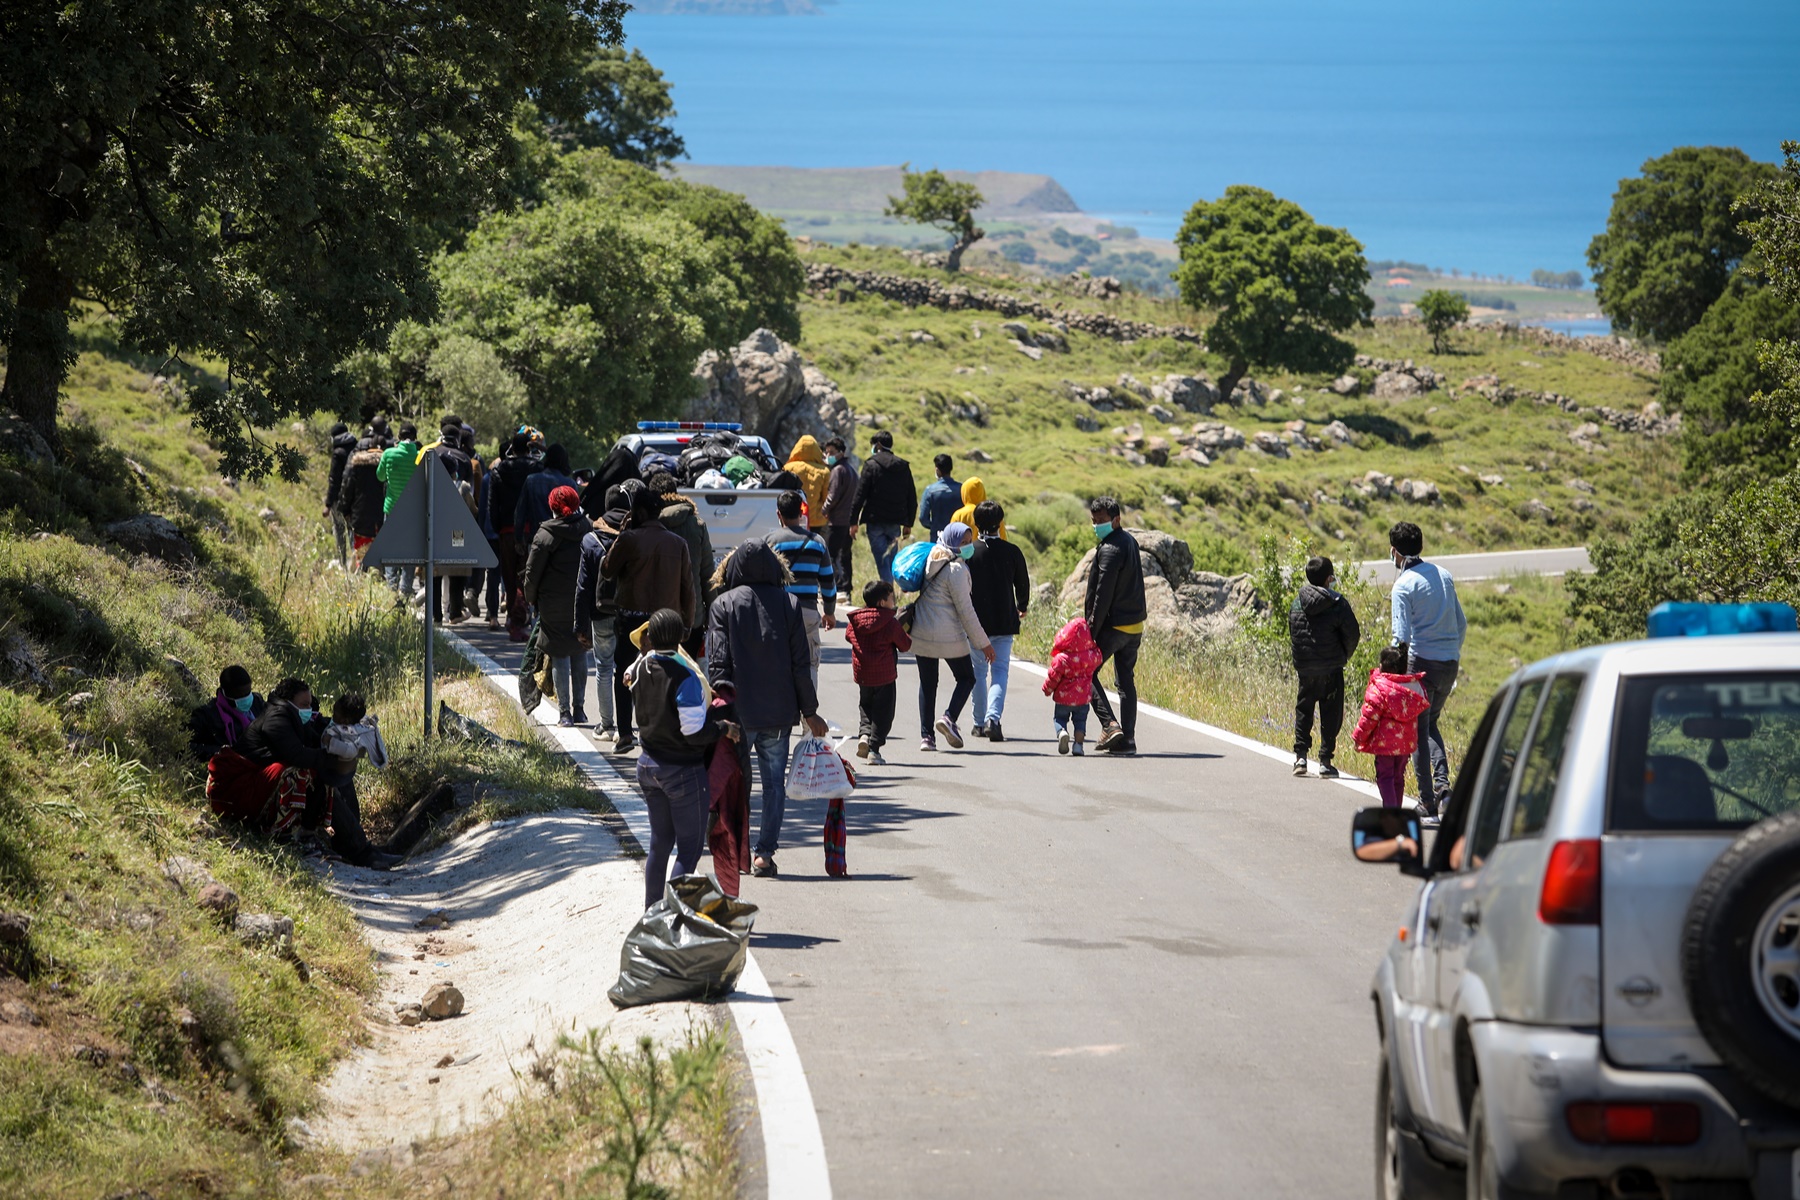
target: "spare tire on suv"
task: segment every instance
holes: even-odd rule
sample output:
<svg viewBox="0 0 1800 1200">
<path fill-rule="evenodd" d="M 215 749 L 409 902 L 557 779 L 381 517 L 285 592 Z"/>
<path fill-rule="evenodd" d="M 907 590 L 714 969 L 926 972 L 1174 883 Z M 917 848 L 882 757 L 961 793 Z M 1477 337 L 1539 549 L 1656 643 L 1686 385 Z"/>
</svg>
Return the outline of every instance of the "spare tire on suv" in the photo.
<svg viewBox="0 0 1800 1200">
<path fill-rule="evenodd" d="M 1744 832 L 1715 862 L 1702 879 L 1691 902 L 1683 930 L 1681 955 L 1684 987 L 1695 1022 L 1722 1061 L 1764 1095 L 1789 1106 L 1800 1107 L 1800 812 L 1788 812 L 1763 820 Z"/>
</svg>

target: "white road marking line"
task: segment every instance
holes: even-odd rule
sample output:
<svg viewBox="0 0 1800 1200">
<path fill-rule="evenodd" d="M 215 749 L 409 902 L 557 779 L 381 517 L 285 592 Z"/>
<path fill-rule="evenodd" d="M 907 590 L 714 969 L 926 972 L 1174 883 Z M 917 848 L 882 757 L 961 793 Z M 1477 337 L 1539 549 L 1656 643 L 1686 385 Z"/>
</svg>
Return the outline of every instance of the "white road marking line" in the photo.
<svg viewBox="0 0 1800 1200">
<path fill-rule="evenodd" d="M 822 1134 L 803 1064 L 782 1012 L 754 955 L 746 955 L 746 967 L 728 1004 L 750 1066 L 763 1134 L 768 1195 L 783 1200 L 830 1200 L 832 1193 Z M 548 727 L 557 743 L 596 785 L 615 784 L 605 793 L 643 848 L 649 848 L 651 836 L 647 810 L 637 789 L 579 729 L 558 726 L 555 706 L 541 705 L 533 713 L 538 723 Z M 517 698 L 517 675 L 455 633 L 440 629 L 441 634 L 507 696 Z"/>
<path fill-rule="evenodd" d="M 1275 747 L 1140 701 L 1138 710 L 1185 729 L 1289 765 L 1294 761 L 1292 752 Z M 1330 781 L 1367 796 L 1380 798 L 1379 791 L 1372 782 L 1347 775 L 1341 775 L 1338 779 Z M 1037 664 L 1014 657 L 1013 666 L 1042 678 L 1048 678 L 1048 670 Z"/>
</svg>

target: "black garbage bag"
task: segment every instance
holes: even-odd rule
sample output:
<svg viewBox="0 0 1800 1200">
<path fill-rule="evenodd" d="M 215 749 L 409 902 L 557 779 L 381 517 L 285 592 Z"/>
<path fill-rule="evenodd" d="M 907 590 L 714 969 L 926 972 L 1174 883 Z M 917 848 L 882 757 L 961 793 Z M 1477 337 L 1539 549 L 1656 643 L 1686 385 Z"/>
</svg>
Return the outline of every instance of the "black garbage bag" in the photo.
<svg viewBox="0 0 1800 1200">
<path fill-rule="evenodd" d="M 663 1001 L 712 999 L 732 991 L 746 963 L 748 941 L 758 906 L 726 896 L 712 878 L 702 875 L 683 875 L 667 882 L 664 897 L 649 908 L 628 936 L 621 950 L 619 979 L 607 994 L 618 1009 Z"/>
<path fill-rule="evenodd" d="M 525 713 L 529 714 L 535 710 L 543 698 L 537 680 L 543 669 L 545 654 L 540 642 L 540 632 L 538 622 L 534 620 L 522 655 L 518 676 L 518 690 L 520 703 Z"/>
</svg>

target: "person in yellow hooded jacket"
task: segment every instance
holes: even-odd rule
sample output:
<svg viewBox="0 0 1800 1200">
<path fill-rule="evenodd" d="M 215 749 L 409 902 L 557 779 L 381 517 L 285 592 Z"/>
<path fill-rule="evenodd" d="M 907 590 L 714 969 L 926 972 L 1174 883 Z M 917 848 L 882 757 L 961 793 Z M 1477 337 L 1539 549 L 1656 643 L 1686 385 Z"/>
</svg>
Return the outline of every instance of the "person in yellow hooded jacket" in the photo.
<svg viewBox="0 0 1800 1200">
<path fill-rule="evenodd" d="M 807 524 L 809 529 L 820 530 L 825 528 L 828 520 L 825 510 L 825 501 L 831 472 L 819 443 L 812 435 L 803 435 L 796 443 L 784 468 L 800 480 L 807 507 Z"/>
<path fill-rule="evenodd" d="M 961 522 L 972 529 L 975 527 L 974 512 L 976 506 L 989 498 L 981 478 L 972 476 L 963 483 L 961 491 L 963 506 L 956 511 L 950 519 L 954 522 Z M 998 535 L 1001 539 L 1010 541 L 1005 523 L 1001 521 L 998 527 Z"/>
</svg>

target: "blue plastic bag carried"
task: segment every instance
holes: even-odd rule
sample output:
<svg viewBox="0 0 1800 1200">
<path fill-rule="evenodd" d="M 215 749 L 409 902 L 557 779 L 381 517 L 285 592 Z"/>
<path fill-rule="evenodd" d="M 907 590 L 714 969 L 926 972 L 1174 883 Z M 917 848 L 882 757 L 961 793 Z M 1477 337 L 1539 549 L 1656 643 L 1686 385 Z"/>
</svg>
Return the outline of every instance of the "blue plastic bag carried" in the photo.
<svg viewBox="0 0 1800 1200">
<path fill-rule="evenodd" d="M 904 546 L 896 553 L 892 566 L 893 583 L 904 592 L 917 592 L 923 587 L 926 565 L 934 543 L 926 541 L 915 541 Z"/>
</svg>

